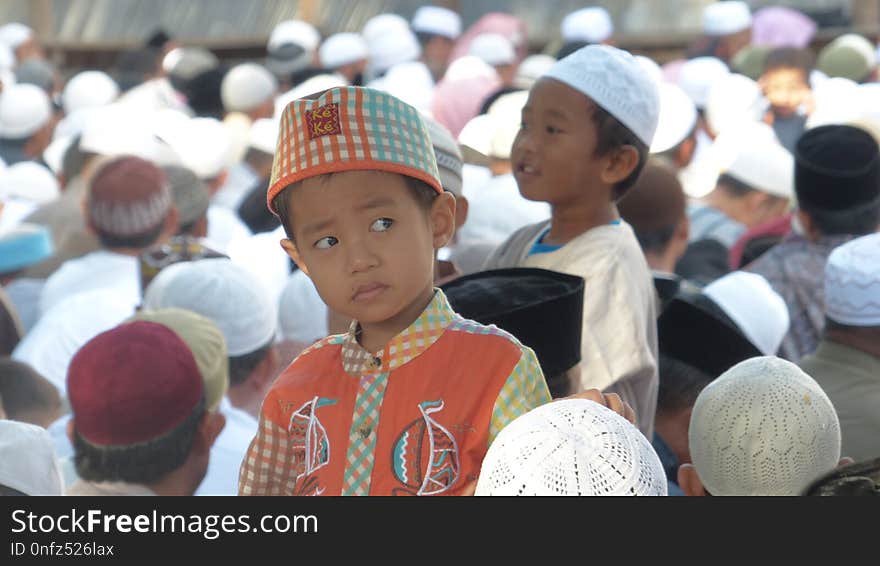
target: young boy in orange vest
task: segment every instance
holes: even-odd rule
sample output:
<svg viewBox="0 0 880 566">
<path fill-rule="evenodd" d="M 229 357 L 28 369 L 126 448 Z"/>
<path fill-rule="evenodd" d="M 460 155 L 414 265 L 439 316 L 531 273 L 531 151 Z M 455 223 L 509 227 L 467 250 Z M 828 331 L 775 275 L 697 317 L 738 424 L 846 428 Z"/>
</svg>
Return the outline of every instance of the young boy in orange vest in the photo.
<svg viewBox="0 0 880 566">
<path fill-rule="evenodd" d="M 333 88 L 313 98 L 293 101 L 285 109 L 267 198 L 270 209 L 280 217 L 288 237 L 281 245 L 312 280 L 328 307 L 354 320 L 347 334 L 327 337 L 302 353 L 277 380 L 263 403 L 258 432 L 241 467 L 240 495 L 431 495 L 471 493 L 486 451 L 498 432 L 513 419 L 551 399 L 535 354 L 506 332 L 461 318 L 451 309 L 442 291 L 434 287 L 434 253 L 453 236 L 456 200 L 442 190 L 429 133 L 417 111 L 394 97 L 368 88 Z"/>
</svg>

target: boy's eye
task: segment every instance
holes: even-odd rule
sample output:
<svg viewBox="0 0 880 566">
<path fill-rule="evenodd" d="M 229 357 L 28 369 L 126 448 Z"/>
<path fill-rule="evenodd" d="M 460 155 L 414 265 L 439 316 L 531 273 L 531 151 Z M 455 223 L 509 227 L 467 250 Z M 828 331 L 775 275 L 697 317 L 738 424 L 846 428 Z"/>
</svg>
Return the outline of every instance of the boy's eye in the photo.
<svg viewBox="0 0 880 566">
<path fill-rule="evenodd" d="M 393 223 L 393 220 L 389 218 L 379 218 L 372 223 L 369 230 L 376 232 L 382 232 L 386 231 L 390 228 Z"/>
<path fill-rule="evenodd" d="M 328 249 L 338 243 L 338 239 L 334 237 L 330 236 L 329 237 L 325 237 L 318 240 L 314 243 L 314 247 L 318 249 Z"/>
<path fill-rule="evenodd" d="M 547 127 L 546 125 L 546 132 L 550 134 L 553 134 L 561 132 L 561 130 L 553 126 L 548 125 Z"/>
</svg>

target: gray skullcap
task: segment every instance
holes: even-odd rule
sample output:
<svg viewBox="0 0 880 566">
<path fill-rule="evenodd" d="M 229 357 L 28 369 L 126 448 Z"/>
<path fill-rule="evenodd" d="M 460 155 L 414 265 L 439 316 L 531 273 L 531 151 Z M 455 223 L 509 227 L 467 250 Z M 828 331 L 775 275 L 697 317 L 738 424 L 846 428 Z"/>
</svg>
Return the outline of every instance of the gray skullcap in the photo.
<svg viewBox="0 0 880 566">
<path fill-rule="evenodd" d="M 16 71 L 16 80 L 18 84 L 34 84 L 49 93 L 53 90 L 55 78 L 55 69 L 49 62 L 43 59 L 28 59 L 20 64 Z"/>
<path fill-rule="evenodd" d="M 443 126 L 434 120 L 423 116 L 428 129 L 437 162 L 440 179 L 443 189 L 458 197 L 462 196 L 462 176 L 463 160 L 461 151 L 456 141 L 450 132 Z"/>
<path fill-rule="evenodd" d="M 210 195 L 207 185 L 194 174 L 190 169 L 175 165 L 163 166 L 172 195 L 172 199 L 179 214 L 179 225 L 185 226 L 195 222 L 205 215 L 210 204 Z"/>
</svg>

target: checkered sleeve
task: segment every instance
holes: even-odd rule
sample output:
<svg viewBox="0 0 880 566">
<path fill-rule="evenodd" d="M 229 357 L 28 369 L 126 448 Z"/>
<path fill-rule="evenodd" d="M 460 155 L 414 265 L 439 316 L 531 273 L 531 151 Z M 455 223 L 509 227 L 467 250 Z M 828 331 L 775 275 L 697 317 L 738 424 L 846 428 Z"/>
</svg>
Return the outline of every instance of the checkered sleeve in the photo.
<svg viewBox="0 0 880 566">
<path fill-rule="evenodd" d="M 286 429 L 277 425 L 265 412 L 269 403 L 264 403 L 264 410 L 261 414 L 257 434 L 251 443 L 242 464 L 239 479 L 239 495 L 247 496 L 254 495 L 287 495 L 293 493 L 298 472 L 296 468 L 297 459 L 293 453 L 293 447 Z"/>
<path fill-rule="evenodd" d="M 529 348 L 522 347 L 520 359 L 507 379 L 496 399 L 491 418 L 488 442 L 490 446 L 500 431 L 515 418 L 551 400 L 551 396 L 541 369 L 533 351 Z"/>
</svg>

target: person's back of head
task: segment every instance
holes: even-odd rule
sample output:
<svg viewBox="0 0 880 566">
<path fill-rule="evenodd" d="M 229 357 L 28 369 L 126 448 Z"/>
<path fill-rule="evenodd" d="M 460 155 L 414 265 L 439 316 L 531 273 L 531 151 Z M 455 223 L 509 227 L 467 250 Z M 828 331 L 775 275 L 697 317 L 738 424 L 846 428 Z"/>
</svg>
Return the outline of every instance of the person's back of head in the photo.
<svg viewBox="0 0 880 566">
<path fill-rule="evenodd" d="M 656 263 L 671 254 L 666 263 L 674 267 L 676 261 L 683 255 L 688 243 L 688 224 L 686 214 L 686 199 L 681 185 L 673 170 L 657 162 L 649 162 L 645 167 L 637 182 L 617 205 L 622 218 L 631 225 L 651 267 L 657 269 L 663 269 Z M 667 273 L 674 270 L 666 268 Z M 676 246 L 669 255 L 672 246 Z"/>
<path fill-rule="evenodd" d="M 87 223 L 96 234 L 103 247 L 110 249 L 145 249 L 175 231 L 177 227 L 177 215 L 165 175 L 159 167 L 141 158 L 128 156 L 113 159 L 102 165 L 91 180 L 86 203 Z"/>
<path fill-rule="evenodd" d="M 802 220 L 811 236 L 862 235 L 875 232 L 880 224 L 880 151 L 876 140 L 867 132 L 859 128 L 841 125 L 827 125 L 808 130 L 798 141 L 795 154 L 795 189 Z"/>
<path fill-rule="evenodd" d="M 178 212 L 179 217 L 177 234 L 204 237 L 207 232 L 207 222 L 206 217 L 210 202 L 210 195 L 206 183 L 198 178 L 190 169 L 177 165 L 170 165 L 162 168 L 170 188 L 173 203 Z"/>
<path fill-rule="evenodd" d="M 170 329 L 158 323 L 138 321 L 122 325 L 98 335 L 81 348 L 71 362 L 67 379 L 67 389 L 73 414 L 69 430 L 74 445 L 77 474 L 84 480 L 94 482 L 122 482 L 156 487 L 173 475 L 178 476 L 175 493 L 191 495 L 199 485 L 207 469 L 209 450 L 217 431 L 205 430 L 205 396 L 202 378 L 192 353 L 184 341 Z"/>
<path fill-rule="evenodd" d="M 880 496 L 880 457 L 865 461 L 851 463 L 842 466 L 817 479 L 805 489 L 802 495 L 807 496 Z"/>
<path fill-rule="evenodd" d="M 876 75 L 878 66 L 878 57 L 875 46 L 864 37 L 853 33 L 848 33 L 837 38 L 824 47 L 819 53 L 816 63 L 816 68 L 830 77 L 843 77 L 859 83 L 871 82 Z"/>
<path fill-rule="evenodd" d="M 689 446 L 694 466 L 682 466 L 679 473 L 679 483 L 687 494 L 696 495 L 704 491 L 716 496 L 775 496 L 798 495 L 815 479 L 835 468 L 840 463 L 841 435 L 837 414 L 826 394 L 814 380 L 792 363 L 769 356 L 749 359 L 731 368 L 703 390 L 694 405 L 689 432 Z"/>
<path fill-rule="evenodd" d="M 44 428 L 31 424 L 9 420 L 0 420 L 0 496 L 16 496 L 61 495 L 63 490 L 61 473 L 54 450 L 52 439 Z"/>
<path fill-rule="evenodd" d="M 515 419 L 502 430 L 490 447 L 483 462 L 475 495 L 502 496 L 667 496 L 666 476 L 658 456 L 642 433 L 624 418 L 598 403 L 584 399 L 564 399 L 543 405 Z"/>
<path fill-rule="evenodd" d="M 62 414 L 63 408 L 62 401 L 58 391 L 47 379 L 40 375 L 28 365 L 9 358 L 0 358 L 0 400 L 8 419 L 32 424 L 46 428 Z"/>
</svg>

